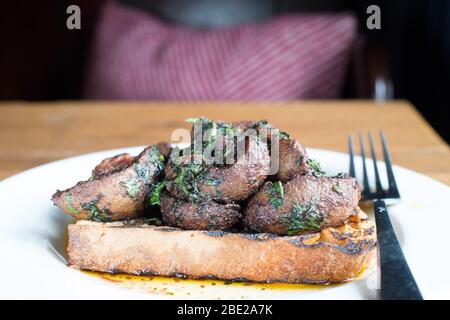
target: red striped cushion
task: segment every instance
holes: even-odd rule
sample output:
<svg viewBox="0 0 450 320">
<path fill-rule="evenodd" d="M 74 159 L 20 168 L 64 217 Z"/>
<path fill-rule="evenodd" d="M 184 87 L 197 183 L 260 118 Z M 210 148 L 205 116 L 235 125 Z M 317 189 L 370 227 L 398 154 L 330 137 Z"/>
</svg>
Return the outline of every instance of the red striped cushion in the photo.
<svg viewBox="0 0 450 320">
<path fill-rule="evenodd" d="M 250 23 L 228 28 L 209 30 L 187 28 L 166 24 L 143 12 L 113 3 L 105 6 L 97 30 L 86 78 L 85 97 L 92 99 L 142 99 L 165 100 L 280 100 L 326 98 L 338 98 L 343 82 L 347 61 L 356 36 L 356 23 L 354 17 L 346 13 L 325 15 L 298 15 L 282 16 L 265 23 Z"/>
</svg>

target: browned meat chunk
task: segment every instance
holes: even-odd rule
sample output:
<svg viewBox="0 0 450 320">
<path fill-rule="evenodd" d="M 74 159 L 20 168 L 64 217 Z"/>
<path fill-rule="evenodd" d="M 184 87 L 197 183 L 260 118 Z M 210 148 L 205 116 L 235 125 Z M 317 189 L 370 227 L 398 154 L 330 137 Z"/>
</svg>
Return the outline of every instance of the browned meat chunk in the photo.
<svg viewBox="0 0 450 320">
<path fill-rule="evenodd" d="M 267 136 L 267 143 L 269 143 L 272 157 L 271 159 L 274 160 L 275 154 L 275 147 L 272 143 L 275 137 L 279 141 L 278 149 L 278 171 L 275 175 L 275 179 L 285 182 L 290 180 L 296 175 L 300 174 L 302 175 L 310 173 L 310 169 L 308 163 L 309 158 L 303 145 L 300 144 L 297 140 L 290 138 L 289 134 L 285 133 L 274 127 L 270 123 L 265 120 L 258 121 L 246 121 L 236 122 L 235 125 L 243 130 L 250 129 L 255 129 L 263 136 Z"/>
<path fill-rule="evenodd" d="M 166 187 L 170 194 L 176 198 L 199 202 L 210 200 L 227 203 L 243 200 L 255 192 L 257 189 L 265 180 L 269 171 L 270 163 L 269 151 L 266 144 L 256 137 L 243 139 L 245 146 L 245 152 L 236 152 L 237 155 L 232 164 L 226 164 L 226 155 L 222 164 L 207 164 L 203 162 L 196 164 L 189 155 L 182 158 L 181 164 L 177 164 L 171 161 L 166 167 L 165 173 L 166 179 Z M 235 130 L 230 124 L 225 124 L 221 122 L 217 122 L 213 124 L 216 131 Z M 211 144 L 218 142 L 222 138 L 217 134 Z M 205 127 L 212 126 L 208 120 L 202 120 Z M 225 141 L 222 145 L 226 145 Z"/>
<path fill-rule="evenodd" d="M 307 174 L 311 171 L 308 165 L 308 156 L 304 147 L 295 139 L 286 138 L 279 140 L 279 169 L 275 177 L 279 181 L 286 182 L 290 180 L 296 175 L 302 175 Z"/>
<path fill-rule="evenodd" d="M 264 186 L 251 200 L 244 214 L 244 223 L 253 230 L 261 232 L 269 232 L 279 234 L 295 234 L 307 231 L 316 231 L 324 228 L 342 225 L 348 218 L 357 212 L 360 195 L 360 189 L 356 179 L 348 177 L 331 177 L 298 176 L 284 184 L 267 182 Z"/>
<path fill-rule="evenodd" d="M 92 179 L 96 179 L 105 174 L 117 171 L 119 171 L 125 167 L 129 166 L 136 158 L 128 153 L 123 153 L 103 160 L 96 166 L 92 172 Z M 166 142 L 159 142 L 156 146 L 161 154 L 166 158 L 168 158 L 170 154 L 172 148 L 170 144 Z"/>
<path fill-rule="evenodd" d="M 195 203 L 189 202 L 172 197 L 166 193 L 161 195 L 161 210 L 163 218 L 170 226 L 178 227 L 183 229 L 198 230 L 224 230 L 229 229 L 235 225 L 240 219 L 242 215 L 237 211 L 240 209 L 239 205 L 233 204 L 221 204 L 211 201 L 200 203 Z"/>
<path fill-rule="evenodd" d="M 162 171 L 164 166 L 164 158 L 157 148 L 153 146 L 147 148 L 132 161 L 127 164 L 122 165 L 115 169 L 112 165 L 112 170 L 94 178 L 89 180 L 80 182 L 73 187 L 63 191 L 57 191 L 52 198 L 54 204 L 77 219 L 88 219 L 102 221 L 111 221 L 134 218 L 140 215 L 144 207 L 144 203 L 151 186 Z M 115 162 L 110 159 L 105 162 L 111 164 Z M 128 156 L 121 155 L 120 157 L 128 159 Z"/>
<path fill-rule="evenodd" d="M 170 155 L 172 148 L 170 143 L 166 142 L 162 141 L 164 142 L 158 142 L 156 146 L 161 154 L 166 158 L 168 158 Z"/>
<path fill-rule="evenodd" d="M 92 172 L 92 178 L 97 179 L 101 176 L 114 171 L 119 171 L 125 167 L 129 166 L 136 158 L 127 153 L 123 153 L 110 158 L 103 159 L 101 163 L 96 166 Z"/>
</svg>

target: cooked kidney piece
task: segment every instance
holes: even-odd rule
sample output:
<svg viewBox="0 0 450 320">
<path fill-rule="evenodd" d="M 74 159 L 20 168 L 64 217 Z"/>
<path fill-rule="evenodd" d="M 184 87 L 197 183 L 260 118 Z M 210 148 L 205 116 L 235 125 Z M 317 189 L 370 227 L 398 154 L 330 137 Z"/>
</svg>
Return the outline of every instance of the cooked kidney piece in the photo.
<svg viewBox="0 0 450 320">
<path fill-rule="evenodd" d="M 342 225 L 347 219 L 358 211 L 358 204 L 360 197 L 360 189 L 356 179 L 347 176 L 337 177 L 318 177 L 311 175 L 300 175 L 285 183 L 268 181 L 263 187 L 250 201 L 244 215 L 244 224 L 253 230 L 260 232 L 266 232 L 291 235 L 309 231 L 316 231 L 324 228 Z"/>
<path fill-rule="evenodd" d="M 157 147 L 152 146 L 145 149 L 136 157 L 131 159 L 129 155 L 120 155 L 114 158 L 108 159 L 101 163 L 94 171 L 95 175 L 90 180 L 79 182 L 73 187 L 63 191 L 57 191 L 52 197 L 53 203 L 72 216 L 77 219 L 88 219 L 96 221 L 114 221 L 134 218 L 141 215 L 144 208 L 145 200 L 149 192 L 151 187 L 162 171 L 164 166 L 164 157 L 160 152 Z"/>
<path fill-rule="evenodd" d="M 241 219 L 241 215 L 239 212 L 239 205 L 228 203 L 230 204 L 220 204 L 213 201 L 209 201 L 198 203 L 190 202 L 172 197 L 166 192 L 161 195 L 160 203 L 163 220 L 172 226 L 184 229 L 197 230 L 225 230 L 229 229 L 238 223 Z"/>
</svg>

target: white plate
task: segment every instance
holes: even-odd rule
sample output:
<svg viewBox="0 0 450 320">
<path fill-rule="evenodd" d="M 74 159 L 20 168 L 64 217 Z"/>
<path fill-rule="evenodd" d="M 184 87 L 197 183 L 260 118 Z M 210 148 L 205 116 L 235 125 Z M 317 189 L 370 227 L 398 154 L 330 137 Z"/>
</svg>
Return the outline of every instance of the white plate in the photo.
<svg viewBox="0 0 450 320">
<path fill-rule="evenodd" d="M 56 189 L 64 189 L 89 176 L 92 168 L 102 159 L 122 152 L 139 153 L 142 147 L 93 153 L 51 163 L 31 169 L 0 182 L 0 298 L 54 298 L 59 299 L 88 298 L 114 299 L 131 298 L 143 299 L 168 298 L 209 298 L 302 299 L 370 299 L 376 297 L 376 268 L 372 267 L 359 279 L 342 285 L 322 287 L 304 288 L 300 286 L 230 285 L 217 281 L 191 281 L 164 279 L 137 281 L 112 277 L 112 281 L 67 267 L 65 257 L 66 226 L 72 220 L 52 205 L 50 198 Z M 449 242 L 447 232 L 450 221 L 450 188 L 425 176 L 403 168 L 395 167 L 395 173 L 403 202 L 391 208 L 391 217 L 410 266 L 425 299 L 450 299 L 450 278 L 447 273 L 450 269 Z M 320 161 L 324 169 L 332 175 L 347 169 L 349 156 L 340 153 L 309 149 L 310 156 Z M 362 165 L 358 158 L 357 169 Z"/>
</svg>

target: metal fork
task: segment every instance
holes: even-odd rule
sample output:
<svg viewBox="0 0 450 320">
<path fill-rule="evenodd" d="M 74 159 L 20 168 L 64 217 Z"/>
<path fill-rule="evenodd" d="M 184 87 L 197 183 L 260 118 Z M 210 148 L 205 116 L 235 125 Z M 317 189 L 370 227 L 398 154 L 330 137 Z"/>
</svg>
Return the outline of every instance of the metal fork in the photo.
<svg viewBox="0 0 450 320">
<path fill-rule="evenodd" d="M 422 296 L 408 265 L 400 246 L 389 217 L 386 202 L 392 203 L 400 201 L 400 195 L 396 183 L 392 168 L 392 164 L 384 134 L 380 130 L 380 134 L 389 187 L 385 191 L 382 186 L 378 169 L 373 137 L 371 133 L 368 134 L 371 156 L 373 161 L 375 180 L 375 192 L 371 191 L 368 178 L 365 154 L 365 145 L 363 136 L 359 133 L 359 138 L 363 168 L 363 181 L 362 200 L 372 202 L 376 221 L 380 269 L 381 273 L 381 283 L 380 298 L 384 300 L 423 300 Z M 350 133 L 348 141 L 350 160 L 349 175 L 355 178 L 354 149 L 353 137 Z"/>
</svg>

